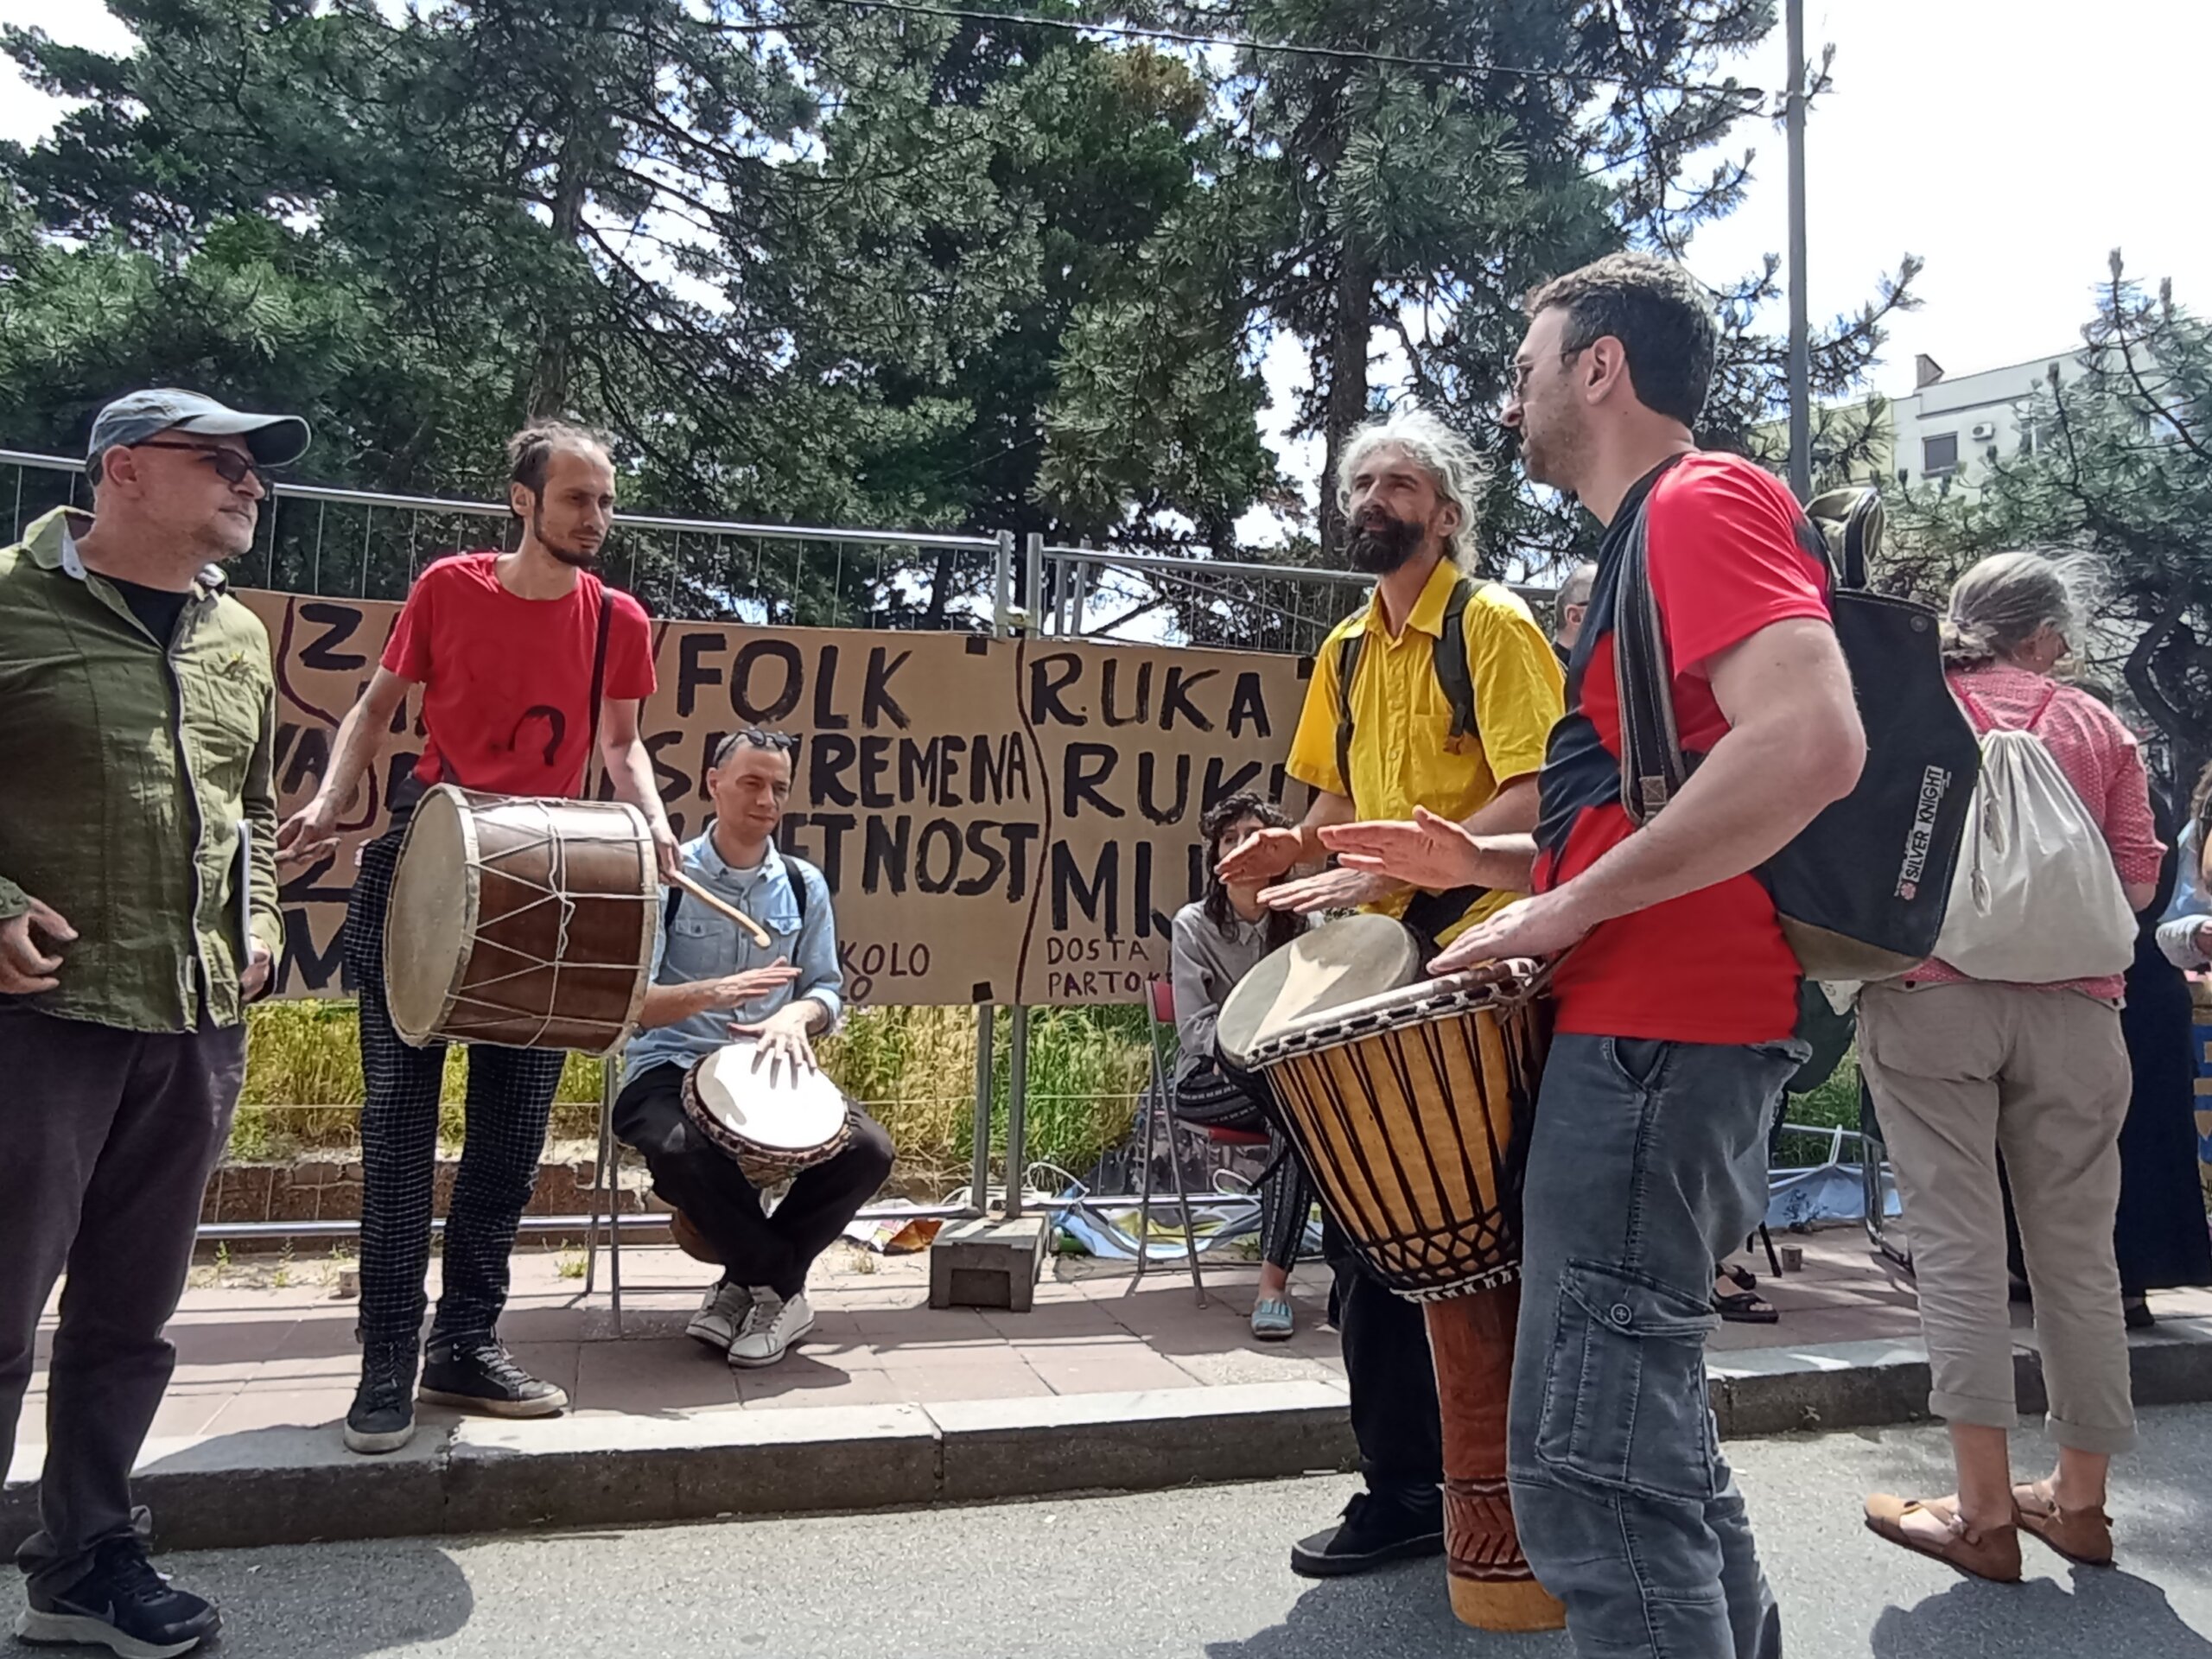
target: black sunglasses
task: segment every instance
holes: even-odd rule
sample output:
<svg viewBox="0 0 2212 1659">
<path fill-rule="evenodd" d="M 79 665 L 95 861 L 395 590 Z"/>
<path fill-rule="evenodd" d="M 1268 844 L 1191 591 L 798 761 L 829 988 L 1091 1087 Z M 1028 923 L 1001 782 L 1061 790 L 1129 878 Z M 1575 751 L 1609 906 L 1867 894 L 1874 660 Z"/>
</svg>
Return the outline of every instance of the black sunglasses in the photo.
<svg viewBox="0 0 2212 1659">
<path fill-rule="evenodd" d="M 730 733 L 717 747 L 712 764 L 717 767 L 726 763 L 733 751 L 741 745 L 793 755 L 798 747 L 798 739 L 795 734 L 783 732 L 748 728 Z"/>
<path fill-rule="evenodd" d="M 228 448 L 207 447 L 184 442 L 152 439 L 119 447 L 132 448 L 155 448 L 175 450 L 200 455 L 227 485 L 237 486 L 251 475 L 265 491 L 272 487 L 269 476 L 249 454 Z"/>
</svg>

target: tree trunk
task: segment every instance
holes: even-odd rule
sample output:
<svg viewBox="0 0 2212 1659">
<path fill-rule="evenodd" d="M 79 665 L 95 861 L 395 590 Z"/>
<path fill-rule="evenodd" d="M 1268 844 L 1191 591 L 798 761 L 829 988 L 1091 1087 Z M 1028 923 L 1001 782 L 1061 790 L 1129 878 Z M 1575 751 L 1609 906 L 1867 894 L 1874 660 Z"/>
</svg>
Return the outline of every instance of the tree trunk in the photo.
<svg viewBox="0 0 2212 1659">
<path fill-rule="evenodd" d="M 1347 240 L 1340 251 L 1333 332 L 1330 350 L 1328 397 L 1325 416 L 1325 464 L 1320 486 L 1320 544 L 1325 556 L 1335 556 L 1345 545 L 1344 522 L 1337 492 L 1338 465 L 1346 438 L 1368 413 L 1368 378 L 1376 276 L 1373 264 L 1363 249 Z"/>
<path fill-rule="evenodd" d="M 556 289 L 555 302 L 559 310 L 546 319 L 531 380 L 528 401 L 528 419 L 537 421 L 561 416 L 568 406 L 571 366 L 571 319 L 563 295 Z M 583 122 L 575 121 L 563 150 L 560 175 L 556 188 L 551 230 L 552 236 L 563 249 L 575 250 L 580 238 L 589 186 L 589 168 L 584 156 Z"/>
</svg>

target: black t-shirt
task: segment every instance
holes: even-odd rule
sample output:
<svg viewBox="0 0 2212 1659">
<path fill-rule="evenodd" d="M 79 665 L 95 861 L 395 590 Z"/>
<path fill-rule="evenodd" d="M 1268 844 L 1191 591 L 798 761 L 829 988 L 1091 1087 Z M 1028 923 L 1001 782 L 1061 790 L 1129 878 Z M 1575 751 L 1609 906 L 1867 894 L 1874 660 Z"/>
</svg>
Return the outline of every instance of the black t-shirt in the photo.
<svg viewBox="0 0 2212 1659">
<path fill-rule="evenodd" d="M 179 619 L 193 595 L 191 592 L 161 589 L 111 576 L 107 578 L 141 622 L 166 651 L 174 637 Z"/>
</svg>

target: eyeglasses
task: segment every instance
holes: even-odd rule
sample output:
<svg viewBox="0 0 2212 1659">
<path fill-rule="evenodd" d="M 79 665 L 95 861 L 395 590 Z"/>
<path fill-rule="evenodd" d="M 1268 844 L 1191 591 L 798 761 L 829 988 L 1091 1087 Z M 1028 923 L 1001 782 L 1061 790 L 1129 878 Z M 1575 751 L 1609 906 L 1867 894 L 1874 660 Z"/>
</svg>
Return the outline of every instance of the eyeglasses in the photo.
<svg viewBox="0 0 2212 1659">
<path fill-rule="evenodd" d="M 1508 379 L 1510 394 L 1516 398 L 1523 395 L 1535 364 L 1515 361 L 1508 365 Z M 1586 345 L 1562 350 L 1559 357 L 1562 364 L 1571 361 L 1590 347 Z"/>
<path fill-rule="evenodd" d="M 271 487 L 270 480 L 251 454 L 226 448 L 213 448 L 184 442 L 152 439 L 119 447 L 132 448 L 155 448 L 175 450 L 198 455 L 212 467 L 225 483 L 235 486 L 251 475 L 265 492 Z"/>
<path fill-rule="evenodd" d="M 745 728 L 730 734 L 717 746 L 713 764 L 717 766 L 725 764 L 732 753 L 741 745 L 789 755 L 794 755 L 798 747 L 798 738 L 793 734 L 755 728 Z"/>
</svg>

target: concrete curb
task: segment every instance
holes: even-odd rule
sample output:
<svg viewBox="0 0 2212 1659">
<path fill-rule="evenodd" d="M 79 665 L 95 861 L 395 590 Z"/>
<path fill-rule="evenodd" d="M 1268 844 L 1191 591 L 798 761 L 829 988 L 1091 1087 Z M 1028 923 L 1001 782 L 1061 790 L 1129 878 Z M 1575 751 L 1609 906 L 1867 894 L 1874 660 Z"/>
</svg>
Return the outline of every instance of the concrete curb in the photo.
<svg viewBox="0 0 2212 1659">
<path fill-rule="evenodd" d="M 1341 1384 L 1306 1381 L 934 1405 L 806 1408 L 667 1416 L 588 1414 L 529 1423 L 478 1419 L 423 1426 L 404 1452 L 372 1459 L 346 1452 L 334 1427 L 272 1428 L 199 1442 L 149 1441 L 133 1478 L 134 1497 L 154 1510 L 163 1548 L 238 1548 L 371 1537 L 480 1534 L 529 1528 L 641 1524 L 730 1516 L 862 1510 L 1092 1490 L 1139 1491 L 1195 1482 L 1274 1478 L 1351 1468 L 1356 1457 Z M 25 1483 L 0 1490 L 0 1548 L 10 1552 L 37 1526 L 35 1487 Z"/>
<path fill-rule="evenodd" d="M 480 1534 L 529 1528 L 641 1524 L 747 1515 L 849 1511 L 1279 1478 L 1351 1469 L 1357 1460 L 1341 1383 L 1306 1381 L 921 1405 L 809 1408 L 641 1416 L 592 1414 L 529 1423 L 478 1419 L 426 1423 L 406 1451 L 380 1459 L 348 1454 L 334 1427 L 271 1428 L 207 1440 L 149 1442 L 134 1479 L 137 1497 L 154 1509 L 165 1548 L 238 1548 L 340 1539 Z M 1924 1421 L 1929 1366 L 1918 1343 L 1900 1340 L 1717 1353 L 1712 1363 L 1713 1406 L 1725 1439 Z M 2175 1319 L 2130 1342 L 2136 1401 L 2145 1406 L 2212 1401 L 2212 1319 Z M 18 1484 L 0 1491 L 0 1548 L 9 1551 L 37 1526 L 35 1487 Z M 2016 1350 L 2022 1412 L 2044 1408 L 2039 1358 L 2026 1344 Z"/>
<path fill-rule="evenodd" d="M 1900 1425 L 1929 1421 L 1929 1370 L 1923 1348 L 1916 1339 L 1739 1351 L 1714 1355 L 1709 1364 L 1713 1406 L 1723 1439 Z M 2129 1345 L 2134 1401 L 2139 1407 L 2212 1401 L 2212 1319 L 2164 1320 L 2151 1332 L 2132 1334 Z M 2047 1408 L 2039 1354 L 2031 1342 L 2015 1342 L 2016 1399 L 2023 1415 Z"/>
</svg>

